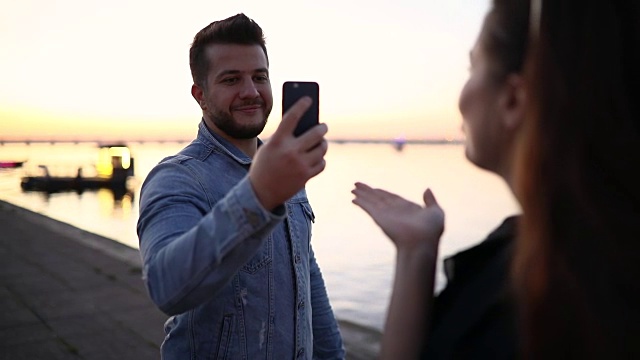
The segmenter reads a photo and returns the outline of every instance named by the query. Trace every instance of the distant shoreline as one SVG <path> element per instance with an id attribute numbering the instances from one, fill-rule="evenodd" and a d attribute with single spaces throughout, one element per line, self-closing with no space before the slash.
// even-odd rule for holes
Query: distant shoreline
<path id="1" fill-rule="evenodd" d="M 338 143 L 365 143 L 388 144 L 406 144 L 404 145 L 413 144 L 440 144 L 444 145 L 453 144 L 462 144 L 463 140 L 455 139 L 457 140 L 437 139 L 417 139 L 413 140 L 409 139 L 405 140 L 406 139 L 328 139 L 327 142 Z"/>
<path id="2" fill-rule="evenodd" d="M 183 143 L 192 141 L 194 139 L 147 139 L 143 140 L 139 139 L 121 140 L 86 140 L 64 139 L 54 139 L 50 140 L 42 139 L 34 139 L 30 140 L 24 139 L 0 139 L 0 146 L 7 144 L 25 144 L 25 145 L 42 143 L 55 144 L 110 144 L 135 144 L 158 143 Z M 334 138 L 330 138 L 326 140 L 330 143 L 346 144 L 350 143 L 363 144 L 399 144 L 410 145 L 415 144 L 438 145 L 454 145 L 463 144 L 464 140 L 460 139 L 403 139 L 399 138 L 393 139 L 380 139 L 378 138 L 364 139 Z"/>

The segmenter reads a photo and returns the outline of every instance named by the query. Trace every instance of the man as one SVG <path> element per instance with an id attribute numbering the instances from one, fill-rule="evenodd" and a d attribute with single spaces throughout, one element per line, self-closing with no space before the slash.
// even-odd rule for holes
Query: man
<path id="1" fill-rule="evenodd" d="M 311 103 L 308 98 L 302 99 L 287 112 L 269 142 L 262 144 L 257 137 L 263 130 L 273 103 L 268 67 L 268 59 L 262 29 L 242 13 L 206 26 L 196 35 L 190 50 L 190 65 L 194 83 L 191 92 L 203 112 L 197 138 L 177 155 L 166 158 L 151 171 L 142 187 L 138 230 L 145 282 L 151 298 L 163 312 L 171 316 L 165 324 L 166 336 L 161 349 L 163 359 L 316 359 L 344 359 L 344 351 L 339 331 L 310 242 L 311 226 L 314 216 L 303 188 L 307 181 L 324 170 L 327 126 L 322 123 L 297 138 L 292 135 L 298 120 Z"/>

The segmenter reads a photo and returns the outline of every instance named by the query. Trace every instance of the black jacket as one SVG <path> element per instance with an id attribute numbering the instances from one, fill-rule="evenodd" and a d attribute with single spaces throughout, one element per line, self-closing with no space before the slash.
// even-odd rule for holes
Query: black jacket
<path id="1" fill-rule="evenodd" d="M 444 266 L 448 281 L 447 286 L 435 299 L 432 314 L 433 318 L 428 341 L 423 354 L 423 359 L 513 359 L 517 357 L 517 341 L 515 311 L 508 279 L 510 262 L 513 250 L 516 229 L 517 217 L 513 216 L 508 218 L 482 242 L 445 260 Z"/>

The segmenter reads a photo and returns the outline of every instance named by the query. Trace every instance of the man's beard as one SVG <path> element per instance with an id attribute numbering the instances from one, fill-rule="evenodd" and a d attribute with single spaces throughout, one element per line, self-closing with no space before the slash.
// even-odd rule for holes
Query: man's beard
<path id="1" fill-rule="evenodd" d="M 220 110 L 210 111 L 208 116 L 213 122 L 216 127 L 229 136 L 236 139 L 249 139 L 257 137 L 263 130 L 266 125 L 268 117 L 272 109 L 265 109 L 265 117 L 261 123 L 255 124 L 241 124 L 236 121 L 230 113 Z"/>

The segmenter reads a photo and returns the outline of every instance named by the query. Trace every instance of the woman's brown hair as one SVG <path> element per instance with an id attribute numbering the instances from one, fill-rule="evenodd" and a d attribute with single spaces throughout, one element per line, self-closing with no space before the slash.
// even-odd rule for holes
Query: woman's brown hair
<path id="1" fill-rule="evenodd" d="M 515 192 L 522 206 L 523 212 L 514 265 L 514 280 L 522 316 L 523 354 L 525 358 L 640 358 L 640 178 L 636 169 L 640 164 L 640 114 L 638 93 L 640 75 L 640 2 L 629 0 L 586 0 L 582 1 L 546 0 L 542 5 L 540 16 L 531 16 L 531 28 L 539 30 L 531 33 L 525 71 L 530 106 L 518 146 L 515 171 Z"/>

